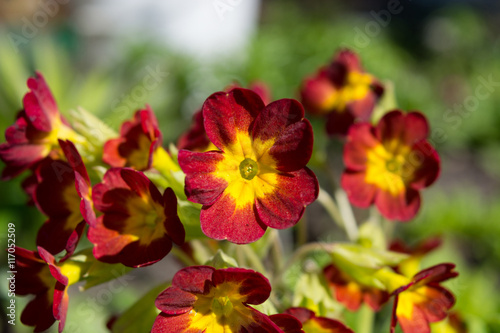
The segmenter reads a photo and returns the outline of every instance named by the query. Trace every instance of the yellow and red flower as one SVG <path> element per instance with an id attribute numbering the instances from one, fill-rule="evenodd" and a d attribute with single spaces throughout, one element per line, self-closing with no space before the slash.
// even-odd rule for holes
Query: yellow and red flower
<path id="1" fill-rule="evenodd" d="M 344 161 L 346 168 L 342 176 L 342 186 L 347 193 L 351 203 L 364 209 L 374 203 L 384 217 L 392 220 L 407 221 L 413 218 L 419 209 L 421 202 L 419 190 L 429 186 L 437 179 L 440 169 L 440 162 L 439 155 L 427 140 L 429 129 L 425 116 L 418 112 L 412 112 L 405 114 L 397 109 L 386 114 L 376 126 L 366 123 L 354 124 L 350 129 L 344 151 Z"/>
<path id="2" fill-rule="evenodd" d="M 76 148 L 71 141 L 59 141 L 60 145 L 68 161 L 45 159 L 39 163 L 35 171 L 37 182 L 33 197 L 38 209 L 50 218 L 39 229 L 37 236 L 37 244 L 52 254 L 57 254 L 65 249 L 69 255 L 74 251 L 86 224 L 84 220 L 91 221 L 95 219 L 90 194 L 91 184 L 84 164 Z"/>
<path id="3" fill-rule="evenodd" d="M 336 320 L 330 318 L 324 317 L 319 317 L 312 311 L 306 308 L 298 307 L 286 309 L 285 313 L 293 316 L 299 320 L 302 324 L 302 328 L 305 333 L 353 333 L 353 331 L 345 326 L 344 324 Z"/>
<path id="4" fill-rule="evenodd" d="M 125 121 L 120 128 L 120 137 L 109 140 L 105 143 L 103 150 L 103 161 L 113 167 L 131 167 L 137 170 L 148 170 L 152 165 L 154 152 L 162 145 L 162 135 L 159 129 L 157 120 L 151 108 L 147 105 L 145 109 L 139 110 L 134 114 L 134 118 L 129 121 Z"/>
<path id="5" fill-rule="evenodd" d="M 449 310 L 455 303 L 455 298 L 452 293 L 439 284 L 458 275 L 454 270 L 455 265 L 451 264 L 440 264 L 423 270 L 415 275 L 408 284 L 398 288 L 391 293 L 395 296 L 391 326 L 391 332 L 393 332 L 398 321 L 404 333 L 430 333 L 430 323 L 441 321 L 446 317 Z"/>
<path id="6" fill-rule="evenodd" d="M 409 257 L 398 264 L 395 270 L 401 273 L 406 276 L 410 277 L 420 271 L 420 264 L 424 256 L 428 253 L 432 251 L 441 245 L 442 241 L 440 237 L 433 237 L 424 240 L 417 244 L 413 247 L 409 247 L 407 244 L 400 240 L 395 240 L 390 244 L 389 249 L 390 251 L 403 253 L 411 255 Z"/>
<path id="7" fill-rule="evenodd" d="M 16 247 L 16 266 L 17 270 L 16 281 L 16 295 L 26 295 L 32 294 L 36 297 L 29 302 L 23 311 L 20 318 L 22 323 L 28 326 L 34 326 L 34 332 L 42 332 L 49 328 L 56 320 L 59 321 L 58 332 L 61 333 L 64 328 L 68 304 L 67 286 L 78 282 L 83 273 L 82 267 L 72 262 L 63 260 L 56 262 L 53 256 L 42 247 L 38 247 L 38 251 L 36 252 Z"/>
<path id="8" fill-rule="evenodd" d="M 354 52 L 346 49 L 340 51 L 329 66 L 323 67 L 312 77 L 304 79 L 301 89 L 301 100 L 307 111 L 313 114 L 327 116 L 326 130 L 329 135 L 336 135 L 345 136 L 350 126 L 357 120 L 365 121 L 369 120 L 377 101 L 383 93 L 383 87 L 373 76 L 363 71 L 359 58 Z"/>
<path id="9" fill-rule="evenodd" d="M 0 145 L 0 159 L 7 165 L 2 173 L 2 179 L 7 180 L 17 175 L 33 166 L 44 158 L 50 156 L 55 159 L 59 158 L 62 154 L 58 144 L 58 139 L 68 139 L 75 140 L 78 136 L 70 127 L 64 118 L 60 114 L 53 96 L 42 75 L 37 72 L 35 78 L 28 78 L 27 85 L 30 90 L 24 97 L 23 101 L 24 109 L 18 115 L 15 123 L 7 129 L 5 135 L 7 142 Z"/>
<path id="10" fill-rule="evenodd" d="M 109 263 L 120 263 L 132 267 L 138 267 L 152 264 L 160 260 L 171 251 L 172 243 L 180 245 L 184 244 L 185 232 L 177 214 L 177 199 L 172 189 L 168 187 L 162 195 L 154 184 L 141 172 L 126 168 L 111 168 L 105 174 L 102 182 L 94 187 L 92 193 L 95 208 L 103 213 L 89 228 L 88 239 L 94 244 L 93 253 L 98 260 Z"/>
<path id="11" fill-rule="evenodd" d="M 204 127 L 204 120 L 202 111 L 201 109 L 193 115 L 193 119 L 191 127 L 184 134 L 180 136 L 177 142 L 177 149 L 186 149 L 192 151 L 204 152 L 205 151 L 218 149 L 210 142 Z M 257 93 L 263 101 L 265 105 L 269 104 L 271 100 L 269 89 L 264 83 L 259 82 L 255 82 L 250 85 L 249 89 Z M 238 84 L 232 84 L 223 91 L 229 91 L 234 88 L 239 88 Z"/>
<path id="12" fill-rule="evenodd" d="M 304 118 L 304 112 L 301 104 L 294 100 L 284 99 L 276 101 L 265 106 L 260 97 L 251 90 L 236 88 L 228 92 L 219 92 L 210 96 L 203 105 L 203 114 L 206 132 L 211 141 L 219 150 L 206 152 L 193 152 L 181 149 L 178 156 L 180 166 L 186 175 L 185 192 L 189 200 L 203 205 L 200 218 L 202 231 L 209 237 L 220 240 L 226 239 L 235 243 L 250 243 L 260 238 L 268 227 L 283 229 L 295 225 L 301 217 L 306 207 L 316 199 L 319 189 L 318 183 L 313 172 L 306 167 L 312 152 L 313 136 L 311 124 Z"/>
<path id="13" fill-rule="evenodd" d="M 375 311 L 380 310 L 381 306 L 389 300 L 389 294 L 387 291 L 370 286 L 366 286 L 360 283 L 339 269 L 334 265 L 332 264 L 325 267 L 323 271 L 327 282 L 330 287 L 335 294 L 336 300 L 345 305 L 348 310 L 353 311 L 357 311 L 362 303 L 363 301 Z"/>
<path id="14" fill-rule="evenodd" d="M 270 296 L 271 286 L 268 280 L 261 274 L 252 270 L 237 268 L 216 269 L 209 266 L 191 266 L 178 271 L 172 281 L 172 285 L 161 293 L 157 298 L 155 304 L 161 312 L 156 318 L 151 333 L 194 333 L 203 332 L 207 333 L 226 332 L 238 333 L 249 332 L 282 332 L 278 326 L 266 315 L 249 306 L 263 303 Z"/>

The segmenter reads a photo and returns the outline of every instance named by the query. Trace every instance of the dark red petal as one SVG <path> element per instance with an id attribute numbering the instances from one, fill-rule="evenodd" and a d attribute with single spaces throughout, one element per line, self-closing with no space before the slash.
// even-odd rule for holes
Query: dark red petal
<path id="1" fill-rule="evenodd" d="M 193 116 L 192 124 L 188 131 L 187 131 L 182 135 L 179 138 L 177 142 L 177 147 L 179 150 L 184 149 L 195 151 L 203 151 L 207 148 L 210 143 L 210 141 L 205 131 L 204 124 L 203 114 L 200 109 Z"/>
<path id="2" fill-rule="evenodd" d="M 455 265 L 451 263 L 443 263 L 428 268 L 421 271 L 415 275 L 411 280 L 419 285 L 424 285 L 433 282 L 433 283 L 437 282 L 441 282 L 449 279 L 458 276 L 458 273 L 454 271 Z"/>
<path id="3" fill-rule="evenodd" d="M 63 274 L 62 273 L 61 268 L 57 266 L 54 256 L 44 249 L 38 245 L 37 249 L 40 256 L 49 266 L 50 272 L 53 277 L 57 280 L 57 282 L 65 286 L 69 285 L 68 284 L 68 277 Z"/>
<path id="4" fill-rule="evenodd" d="M 254 205 L 250 204 L 243 207 L 236 207 L 236 200 L 230 195 L 226 194 L 222 194 L 211 206 L 203 206 L 200 217 L 202 231 L 210 238 L 218 240 L 227 240 L 234 243 L 241 244 L 245 244 L 253 242 L 257 240 L 263 236 L 267 227 L 257 216 Z"/>
<path id="5" fill-rule="evenodd" d="M 449 310 L 455 303 L 455 298 L 453 294 L 445 288 L 440 286 L 436 284 L 433 284 L 426 287 L 425 295 L 429 299 L 425 302 L 415 305 L 420 308 L 424 314 L 428 322 L 436 322 L 444 319 L 447 315 Z"/>
<path id="6" fill-rule="evenodd" d="M 285 314 L 275 314 L 268 317 L 285 333 L 304 333 L 301 322 L 298 319 L 291 315 Z"/>
<path id="7" fill-rule="evenodd" d="M 429 131 L 427 120 L 420 112 L 412 112 L 405 115 L 401 110 L 394 110 L 384 115 L 379 122 L 376 128 L 376 134 L 378 139 L 383 143 L 389 142 L 395 139 L 408 146 L 412 146 L 416 142 L 427 138 Z"/>
<path id="8" fill-rule="evenodd" d="M 382 305 L 386 303 L 389 299 L 390 296 L 389 293 L 383 290 L 378 289 L 374 288 L 368 288 L 370 289 L 364 291 L 363 299 L 365 303 L 369 305 L 374 311 L 379 311 Z"/>
<path id="9" fill-rule="evenodd" d="M 235 142 L 237 132 L 249 133 L 250 127 L 258 113 L 262 111 L 265 106 L 258 94 L 248 89 L 236 88 L 227 93 L 223 92 L 218 92 L 211 95 L 205 102 L 202 108 L 205 129 L 210 140 L 215 146 L 222 150 L 226 149 L 228 145 Z"/>
<path id="10" fill-rule="evenodd" d="M 34 299 L 30 301 L 24 309 L 21 315 L 21 322 L 25 325 L 30 326 L 34 326 L 34 332 L 42 332 L 46 330 L 54 324 L 55 320 L 53 313 L 53 295 L 47 291 L 36 295 Z"/>
<path id="11" fill-rule="evenodd" d="M 151 197 L 154 201 L 163 206 L 163 201 L 162 196 L 158 189 L 142 172 L 127 168 L 120 169 L 120 174 L 122 178 L 131 190 L 139 197 L 147 196 Z"/>
<path id="12" fill-rule="evenodd" d="M 157 317 L 154 323 L 152 328 L 151 333 L 200 333 L 200 330 L 188 329 L 191 321 L 191 314 L 186 313 L 179 315 L 168 315 L 164 313 L 160 313 Z"/>
<path id="13" fill-rule="evenodd" d="M 351 113 L 354 117 L 356 119 L 363 121 L 367 121 L 369 122 L 377 101 L 377 96 L 374 92 L 370 90 L 363 99 L 354 100 L 348 104 L 345 111 Z"/>
<path id="14" fill-rule="evenodd" d="M 355 119 L 354 115 L 346 109 L 341 111 L 337 110 L 330 112 L 327 118 L 326 127 L 326 132 L 331 136 L 338 136 L 342 137 L 348 134 L 349 128 L 353 126 Z"/>
<path id="15" fill-rule="evenodd" d="M 301 96 L 301 101 L 308 112 L 312 114 L 320 115 L 332 112 L 328 101 L 333 95 L 337 93 L 337 89 L 331 80 L 327 76 L 325 69 L 320 69 L 317 74 L 313 77 L 306 78 L 303 82 L 300 92 Z"/>
<path id="16" fill-rule="evenodd" d="M 381 214 L 388 219 L 404 222 L 408 221 L 415 217 L 420 207 L 421 201 L 419 192 L 408 187 L 406 190 L 397 195 L 393 195 L 389 192 L 379 189 L 375 197 L 375 203 Z"/>
<path id="17" fill-rule="evenodd" d="M 119 147 L 125 140 L 121 137 L 119 138 L 111 139 L 106 142 L 103 147 L 103 153 L 102 160 L 106 163 L 113 167 L 124 167 L 127 161 L 124 157 L 120 155 L 119 151 Z"/>
<path id="18" fill-rule="evenodd" d="M 177 198 L 174 192 L 171 188 L 167 188 L 164 192 L 163 197 L 163 202 L 165 218 L 164 226 L 167 233 L 170 239 L 176 244 L 180 246 L 184 244 L 185 238 L 185 231 L 183 225 L 180 220 L 177 213 Z"/>
<path id="19" fill-rule="evenodd" d="M 425 315 L 420 308 L 414 305 L 413 309 L 412 318 L 401 317 L 397 317 L 399 323 L 403 332 L 406 333 L 431 333 L 430 327 L 428 322 L 425 317 Z"/>
<path id="20" fill-rule="evenodd" d="M 361 171 L 366 169 L 367 165 L 367 155 L 369 151 L 380 143 L 374 136 L 374 129 L 372 125 L 368 123 L 360 123 L 352 126 L 349 131 L 343 154 L 344 163 L 348 169 Z"/>
<path id="21" fill-rule="evenodd" d="M 191 310 L 197 298 L 194 294 L 184 291 L 177 287 L 173 286 L 168 288 L 158 295 L 155 301 L 155 305 L 158 309 L 167 314 L 172 315 L 178 315 L 187 312 Z"/>
<path id="22" fill-rule="evenodd" d="M 293 307 L 286 310 L 285 313 L 293 316 L 296 318 L 303 324 L 310 319 L 315 317 L 315 313 L 312 311 L 306 308 L 300 307 Z"/>
<path id="23" fill-rule="evenodd" d="M 2 173 L 2 180 L 7 180 L 18 175 L 45 157 L 47 146 L 40 144 L 11 145 L 5 143 L 0 145 L 0 158 L 6 165 Z"/>
<path id="24" fill-rule="evenodd" d="M 310 204 L 318 197 L 319 187 L 316 177 L 312 171 L 308 168 L 304 168 L 294 172 L 282 173 L 277 176 L 278 181 L 273 192 L 261 198 L 257 198 L 255 206 L 260 220 L 266 225 L 273 228 L 282 229 L 288 228 L 294 225 L 299 221 L 303 214 L 306 206 Z"/>
<path id="25" fill-rule="evenodd" d="M 413 146 L 407 161 L 410 169 L 409 172 L 413 171 L 409 176 L 411 179 L 411 187 L 418 190 L 429 186 L 435 182 L 439 175 L 440 171 L 440 159 L 438 154 L 434 148 L 425 140 L 418 142 Z"/>
<path id="26" fill-rule="evenodd" d="M 52 128 L 52 124 L 55 118 L 59 116 L 59 112 L 55 101 L 50 90 L 41 74 L 38 71 L 35 78 L 28 78 L 27 85 L 31 91 L 26 94 L 23 100 L 23 104 L 30 122 L 40 131 L 50 132 Z"/>
<path id="27" fill-rule="evenodd" d="M 254 305 L 263 303 L 269 297 L 271 290 L 271 286 L 268 279 L 258 272 L 246 269 L 238 268 L 227 268 L 225 269 L 216 270 L 213 274 L 212 279 L 212 283 L 216 286 L 226 283 L 238 286 L 238 289 L 234 291 L 240 295 L 247 297 L 241 301 L 245 304 L 254 304 Z"/>
<path id="28" fill-rule="evenodd" d="M 206 293 L 207 282 L 207 280 L 210 285 L 212 278 L 212 276 L 215 271 L 215 268 L 208 266 L 193 266 L 182 269 L 176 273 L 172 281 L 172 285 L 181 289 L 187 292 L 202 294 Z"/>
<path id="29" fill-rule="evenodd" d="M 294 171 L 304 167 L 310 159 L 312 153 L 313 139 L 313 134 L 311 125 L 308 120 L 304 119 L 304 111 L 302 105 L 294 99 L 282 99 L 271 103 L 257 116 L 252 127 L 252 136 L 253 140 L 260 140 L 264 142 L 271 140 L 275 140 L 274 145 L 270 148 L 269 153 L 276 163 L 276 168 L 281 171 Z"/>
<path id="30" fill-rule="evenodd" d="M 55 287 L 54 293 L 53 306 L 53 315 L 55 319 L 59 321 L 58 330 L 59 333 L 62 333 L 64 329 L 69 299 L 68 295 L 66 291 L 66 286 L 58 282 Z"/>
<path id="31" fill-rule="evenodd" d="M 216 169 L 217 163 L 225 158 L 221 152 L 215 152 L 215 151 L 203 153 L 192 152 L 185 150 L 181 150 L 178 155 L 178 159 L 180 167 L 186 175 L 185 182 L 185 190 L 188 200 L 205 205 L 210 205 L 217 199 L 227 186 L 227 182 L 220 178 L 216 177 L 212 174 Z"/>
<path id="32" fill-rule="evenodd" d="M 354 205 L 361 208 L 367 208 L 374 202 L 376 194 L 378 190 L 374 185 L 366 183 L 365 179 L 367 175 L 363 172 L 359 172 L 347 170 L 341 175 L 341 185 L 348 197 L 350 202 Z"/>

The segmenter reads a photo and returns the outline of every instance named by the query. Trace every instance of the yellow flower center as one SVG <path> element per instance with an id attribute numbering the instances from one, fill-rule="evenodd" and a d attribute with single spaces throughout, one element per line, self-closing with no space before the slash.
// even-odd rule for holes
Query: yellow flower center
<path id="1" fill-rule="evenodd" d="M 255 161 L 250 158 L 246 158 L 240 163 L 239 168 L 241 176 L 245 179 L 250 180 L 254 178 L 258 173 L 259 170 L 258 165 Z"/>
<path id="2" fill-rule="evenodd" d="M 130 216 L 125 223 L 125 229 L 122 234 L 128 234 L 131 238 L 132 241 L 139 240 L 141 244 L 148 244 L 153 240 L 164 236 L 165 230 L 162 222 L 166 218 L 162 206 L 154 201 L 146 195 L 143 196 L 131 199 L 128 203 L 129 213 Z"/>
<path id="3" fill-rule="evenodd" d="M 233 305 L 229 297 L 217 297 L 219 298 L 214 298 L 212 302 L 212 310 L 218 318 L 219 317 L 229 317 L 231 313 L 233 310 Z"/>
<path id="4" fill-rule="evenodd" d="M 64 275 L 68 278 L 68 285 L 71 285 L 79 281 L 81 273 L 81 269 L 82 270 L 80 266 L 74 263 L 70 262 L 65 262 L 61 267 L 61 273 Z"/>
<path id="5" fill-rule="evenodd" d="M 410 152 L 410 147 L 404 145 L 400 145 L 395 141 L 387 145 L 380 144 L 370 150 L 367 155 L 367 170 L 365 179 L 367 183 L 375 185 L 381 189 L 389 192 L 393 195 L 397 195 L 404 191 L 406 185 L 409 181 L 412 173 L 408 168 L 408 156 Z"/>
<path id="6" fill-rule="evenodd" d="M 359 72 L 349 72 L 344 86 L 343 86 L 338 90 L 332 91 L 331 95 L 327 98 L 323 104 L 324 109 L 335 109 L 341 112 L 345 110 L 347 104 L 354 101 L 362 99 L 368 94 L 370 90 L 370 86 L 372 82 L 372 77 L 370 74 Z"/>

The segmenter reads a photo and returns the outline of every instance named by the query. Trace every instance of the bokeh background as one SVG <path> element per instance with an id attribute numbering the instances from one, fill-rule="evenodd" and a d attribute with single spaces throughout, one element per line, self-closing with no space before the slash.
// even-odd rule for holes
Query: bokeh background
<path id="1" fill-rule="evenodd" d="M 216 0 L 165 1 L 113 0 L 0 0 L 0 130 L 2 134 L 13 121 L 26 91 L 26 79 L 38 70 L 46 77 L 63 115 L 80 106 L 93 113 L 117 130 L 122 122 L 147 103 L 151 105 L 159 120 L 166 144 L 174 142 L 189 125 L 193 114 L 210 94 L 235 81 L 245 86 L 254 81 L 264 81 L 270 88 L 273 99 L 296 97 L 302 79 L 330 60 L 338 48 L 349 47 L 359 53 L 365 68 L 394 89 L 397 105 L 403 110 L 420 110 L 428 116 L 433 130 L 430 139 L 442 156 L 442 174 L 438 182 L 424 193 L 424 206 L 415 221 L 395 227 L 397 235 L 412 244 L 434 235 L 443 236 L 443 246 L 426 259 L 426 266 L 449 260 L 457 264 L 460 277 L 448 284 L 458 298 L 456 309 L 463 315 L 471 333 L 500 332 L 500 33 L 500 2 L 493 0 L 386 0 L 382 1 Z M 106 293 L 106 286 L 94 288 L 82 294 L 72 289 L 68 322 L 79 323 L 68 332 L 106 332 L 105 323 L 111 315 L 123 311 L 151 287 L 150 279 L 167 280 L 175 271 L 175 263 L 163 261 L 152 269 L 135 272 L 119 292 Z M 44 219 L 35 208 L 25 206 L 26 198 L 18 179 L 0 183 L 0 244 L 6 244 L 7 222 L 16 223 L 18 246 L 34 249 L 36 231 Z M 334 229 L 324 229 L 325 217 L 318 216 L 308 236 L 312 239 L 336 238 Z M 328 147 L 320 120 L 312 119 L 320 143 Z M 4 305 L 7 292 L 5 283 L 0 283 L 0 299 Z M 1 253 L 1 274 L 5 274 L 6 257 Z M 27 298 L 18 298 L 18 317 Z M 17 324 L 13 332 L 31 332 Z M 9 330 L 2 315 L 2 332 Z M 340 153 L 327 159 L 340 161 Z M 322 209 L 318 204 L 308 209 Z"/>

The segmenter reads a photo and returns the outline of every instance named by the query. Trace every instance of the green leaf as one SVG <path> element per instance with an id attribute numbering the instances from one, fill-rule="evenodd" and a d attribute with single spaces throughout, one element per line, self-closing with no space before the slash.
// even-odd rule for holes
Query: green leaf
<path id="1" fill-rule="evenodd" d="M 87 273 L 85 277 L 86 282 L 84 286 L 81 287 L 82 290 L 86 290 L 97 285 L 107 282 L 114 279 L 119 278 L 133 270 L 133 268 L 125 266 L 121 264 L 109 264 L 101 262 L 96 260 L 90 268 Z"/>
<path id="2" fill-rule="evenodd" d="M 156 318 L 160 311 L 155 306 L 154 302 L 158 295 L 170 285 L 166 283 L 164 283 L 152 289 L 122 314 L 112 326 L 112 333 L 127 333 L 150 332 Z"/>
<path id="3" fill-rule="evenodd" d="M 178 199 L 178 215 L 181 221 L 184 226 L 186 234 L 186 241 L 205 237 L 205 236 L 201 229 L 200 221 L 201 205 Z"/>
<path id="4" fill-rule="evenodd" d="M 213 267 L 217 269 L 221 269 L 231 267 L 238 267 L 238 264 L 235 259 L 229 256 L 220 249 L 219 249 L 215 255 L 204 264 L 208 265 Z"/>

